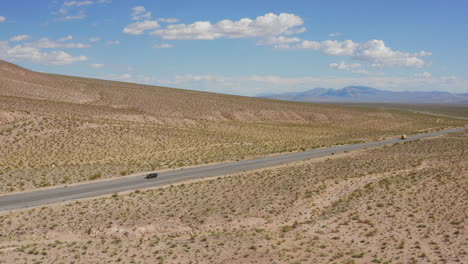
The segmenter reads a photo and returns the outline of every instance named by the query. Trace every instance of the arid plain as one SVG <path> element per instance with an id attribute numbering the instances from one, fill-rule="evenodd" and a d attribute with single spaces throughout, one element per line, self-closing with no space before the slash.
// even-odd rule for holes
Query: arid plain
<path id="1" fill-rule="evenodd" d="M 0 215 L 0 263 L 467 263 L 466 233 L 468 174 L 468 135 L 466 131 L 440 137 L 398 144 L 216 178 L 188 182 L 150 190 L 140 190 L 108 197 L 13 212 L 5 212 Z M 467 121 L 403 111 L 278 101 L 38 73 L 4 62 L 0 62 L 0 194 L 128 175 L 132 173 L 214 163 L 364 141 L 464 126 Z"/>
<path id="2" fill-rule="evenodd" d="M 269 100 L 132 84 L 54 75 L 34 72 L 3 61 L 0 66 L 0 193 L 29 190 L 35 188 L 122 176 L 141 171 L 148 171 L 204 164 L 329 146 L 333 145 L 369 141 L 402 134 L 411 134 L 465 125 L 466 121 L 400 111 L 359 108 Z"/>
<path id="3" fill-rule="evenodd" d="M 329 158 L 299 163 L 147 191 L 135 191 L 128 194 L 16 212 L 0 216 L 0 262 L 7 263 L 285 263 L 467 263 L 466 242 L 466 191 L 468 187 L 468 134 L 464 132 L 442 137 L 395 145 L 387 147 L 338 155 Z"/>

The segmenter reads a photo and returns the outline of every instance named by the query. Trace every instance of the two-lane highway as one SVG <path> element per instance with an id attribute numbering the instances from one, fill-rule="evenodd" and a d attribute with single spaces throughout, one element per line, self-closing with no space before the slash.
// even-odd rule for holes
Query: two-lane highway
<path id="1" fill-rule="evenodd" d="M 60 187 L 0 196 L 0 211 L 12 210 L 39 206 L 66 201 L 89 198 L 104 195 L 120 192 L 159 186 L 167 185 L 191 179 L 215 176 L 220 176 L 245 171 L 274 166 L 304 160 L 326 156 L 347 151 L 352 151 L 382 146 L 402 142 L 400 138 L 392 138 L 383 140 L 358 144 L 342 145 L 331 147 L 265 157 L 219 164 L 168 171 L 159 173 L 158 178 L 152 179 L 145 179 L 143 174 L 138 176 L 121 178 L 111 180 L 81 184 L 65 187 Z M 403 141 L 409 141 L 438 136 L 448 133 L 460 131 L 468 129 L 468 127 L 458 128 L 410 136 Z"/>

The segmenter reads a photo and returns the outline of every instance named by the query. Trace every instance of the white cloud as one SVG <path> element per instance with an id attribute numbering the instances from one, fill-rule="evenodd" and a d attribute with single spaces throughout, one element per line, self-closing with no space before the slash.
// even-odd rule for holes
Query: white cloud
<path id="1" fill-rule="evenodd" d="M 334 40 L 327 40 L 322 42 L 305 40 L 300 43 L 296 45 L 292 46 L 285 46 L 282 48 L 291 49 L 304 49 L 319 50 L 326 55 L 333 56 L 352 56 L 355 52 L 358 46 L 358 43 L 356 43 L 351 40 L 346 40 L 341 42 Z"/>
<path id="2" fill-rule="evenodd" d="M 69 1 L 67 2 L 68 1 L 64 2 L 64 6 L 71 7 L 69 6 L 74 6 L 78 7 L 82 6 L 86 6 L 94 4 L 93 1 Z"/>
<path id="3" fill-rule="evenodd" d="M 134 20 L 146 19 L 150 19 L 152 14 L 152 13 L 146 10 L 144 6 L 137 6 L 131 9 L 133 10 L 131 17 L 132 16 L 133 21 Z"/>
<path id="4" fill-rule="evenodd" d="M 0 42 L 0 58 L 7 60 L 13 61 L 20 60 L 24 61 L 28 61 L 39 64 L 50 65 L 62 65 L 69 64 L 80 61 L 85 61 L 89 59 L 85 56 L 73 56 L 63 51 L 55 51 L 43 52 L 40 48 L 32 46 L 24 45 L 9 46 L 7 42 Z"/>
<path id="5" fill-rule="evenodd" d="M 361 64 L 357 63 L 347 64 L 347 63 L 343 61 L 338 64 L 339 63 L 333 63 L 329 64 L 329 67 L 332 68 L 340 70 L 344 70 L 348 71 L 350 70 L 357 69 L 361 68 Z"/>
<path id="6" fill-rule="evenodd" d="M 328 34 L 329 37 L 335 37 L 340 36 L 343 34 L 339 32 L 335 32 L 333 33 Z"/>
<path id="7" fill-rule="evenodd" d="M 18 35 L 11 38 L 10 37 L 10 41 L 15 42 L 17 42 L 27 40 L 31 38 L 29 35 L 24 35 L 24 34 L 22 35 Z"/>
<path id="8" fill-rule="evenodd" d="M 101 40 L 101 38 L 97 37 L 94 37 L 87 39 L 91 42 L 97 42 Z"/>
<path id="9" fill-rule="evenodd" d="M 178 19 L 174 18 L 160 18 L 151 20 L 152 12 L 146 10 L 144 6 L 137 6 L 132 8 L 133 11 L 131 15 L 132 20 L 137 20 L 139 21 L 128 25 L 123 29 L 123 33 L 128 34 L 134 35 L 138 35 L 142 34 L 146 31 L 156 29 L 161 27 L 159 22 L 166 23 L 175 23 L 179 21 Z"/>
<path id="10" fill-rule="evenodd" d="M 409 53 L 393 50 L 385 45 L 384 40 L 370 40 L 366 42 L 358 43 L 351 40 L 340 41 L 332 40 L 328 40 L 320 42 L 304 40 L 300 43 L 292 46 L 288 44 L 282 45 L 276 48 L 285 49 L 307 49 L 319 51 L 328 56 L 349 56 L 356 60 L 369 62 L 372 63 L 375 68 L 386 66 L 412 67 L 419 68 L 426 65 L 425 61 L 419 57 L 433 55 L 429 52 L 423 51 L 416 53 Z"/>
<path id="11" fill-rule="evenodd" d="M 353 57 L 358 60 L 368 61 L 372 62 L 376 62 L 384 65 L 395 66 L 411 67 L 415 67 L 419 68 L 425 66 L 425 61 L 419 58 L 421 56 L 428 56 L 424 51 L 420 53 L 416 54 L 406 53 L 398 51 L 393 50 L 386 46 L 383 40 L 371 40 L 366 42 L 359 45 L 359 47 Z"/>
<path id="12" fill-rule="evenodd" d="M 50 40 L 47 38 L 42 38 L 37 41 L 28 43 L 25 43 L 24 46 L 28 47 L 32 47 L 40 49 L 45 49 L 66 48 L 87 48 L 92 47 L 88 44 L 78 43 L 65 43 L 61 42 L 64 38 L 57 40 L 59 41 Z"/>
<path id="13" fill-rule="evenodd" d="M 119 40 L 116 40 L 112 41 L 107 41 L 106 44 L 109 45 L 119 45 L 120 43 L 120 41 Z"/>
<path id="14" fill-rule="evenodd" d="M 101 68 L 105 66 L 104 64 L 90 64 L 88 65 L 92 68 L 98 69 L 96 68 Z"/>
<path id="15" fill-rule="evenodd" d="M 264 39 L 257 42 L 257 45 L 273 45 L 278 44 L 293 43 L 300 42 L 301 40 L 301 39 L 296 37 L 292 37 L 278 36 L 279 37 L 274 36 L 273 37 L 269 37 Z"/>
<path id="16" fill-rule="evenodd" d="M 78 14 L 72 15 L 68 15 L 63 17 L 64 20 L 82 19 L 84 19 L 86 16 L 87 15 L 83 12 L 79 12 Z"/>
<path id="17" fill-rule="evenodd" d="M 415 73 L 414 76 L 418 78 L 428 78 L 432 77 L 432 74 L 428 72 L 424 72 L 420 73 Z"/>
<path id="18" fill-rule="evenodd" d="M 174 46 L 171 44 L 155 44 L 157 45 L 153 45 L 152 48 L 160 49 L 163 48 L 171 48 Z"/>
<path id="19" fill-rule="evenodd" d="M 175 18 L 161 18 L 157 19 L 157 21 L 165 23 L 175 23 L 179 22 L 179 19 Z"/>
<path id="20" fill-rule="evenodd" d="M 63 37 L 58 39 L 59 42 L 63 42 L 66 41 L 74 39 L 73 38 L 73 36 L 69 35 L 65 37 Z"/>
<path id="21" fill-rule="evenodd" d="M 420 57 L 427 56 L 432 56 L 432 52 L 423 51 L 413 54 L 416 56 L 422 56 Z"/>
<path id="22" fill-rule="evenodd" d="M 358 44 L 350 40 L 346 40 L 342 42 L 336 41 L 328 40 L 321 43 L 321 48 L 323 53 L 327 55 L 334 56 L 349 56 L 353 55 L 354 51 L 358 46 Z"/>
<path id="23" fill-rule="evenodd" d="M 168 25 L 166 28 L 153 31 L 149 34 L 159 36 L 164 39 L 195 40 L 210 40 L 222 38 L 243 38 L 266 37 L 277 36 L 283 34 L 289 34 L 295 32 L 299 32 L 304 29 L 298 29 L 297 27 L 303 24 L 302 18 L 293 14 L 282 13 L 278 15 L 272 13 L 268 13 L 253 20 L 248 18 L 243 18 L 237 21 L 227 20 L 223 20 L 213 24 L 208 21 L 198 21 L 189 25 L 183 24 Z"/>
<path id="24" fill-rule="evenodd" d="M 53 11 L 52 14 L 57 16 L 57 20 L 62 20 L 83 19 L 87 16 L 85 12 L 87 8 L 93 5 L 104 4 L 110 3 L 112 0 L 80 0 L 82 1 L 75 0 L 70 1 L 64 1 L 62 5 L 59 6 L 57 11 Z"/>
<path id="25" fill-rule="evenodd" d="M 7 21 L 6 20 L 6 17 L 2 16 L 0 16 L 0 23 L 3 22 Z"/>
<path id="26" fill-rule="evenodd" d="M 159 28 L 160 26 L 158 22 L 154 20 L 144 20 L 144 21 L 133 23 L 128 25 L 123 29 L 123 33 L 128 34 L 135 35 L 139 35 L 144 33 L 144 31 Z"/>
<path id="27" fill-rule="evenodd" d="M 349 64 L 343 61 L 339 63 L 333 63 L 329 64 L 329 67 L 334 69 L 339 70 L 346 71 L 359 74 L 374 74 L 366 70 L 362 69 L 362 65 L 359 63 L 353 63 Z M 378 73 L 373 73 L 376 74 Z"/>

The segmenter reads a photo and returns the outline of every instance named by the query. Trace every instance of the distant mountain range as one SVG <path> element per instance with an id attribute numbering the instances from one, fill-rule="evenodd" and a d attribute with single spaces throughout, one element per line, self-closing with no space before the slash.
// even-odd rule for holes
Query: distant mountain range
<path id="1" fill-rule="evenodd" d="M 317 88 L 301 92 L 292 92 L 277 94 L 261 94 L 256 97 L 282 100 L 311 102 L 371 102 L 394 103 L 435 103 L 464 104 L 468 104 L 468 93 L 454 93 L 435 91 L 427 92 L 429 91 L 395 91 L 381 90 L 369 87 L 361 86 L 350 86 L 340 89 Z"/>

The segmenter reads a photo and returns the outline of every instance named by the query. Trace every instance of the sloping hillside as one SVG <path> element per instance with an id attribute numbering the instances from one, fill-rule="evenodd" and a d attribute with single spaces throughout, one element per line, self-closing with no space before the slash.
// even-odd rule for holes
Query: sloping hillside
<path id="1" fill-rule="evenodd" d="M 1 62 L 0 70 L 0 192 L 8 192 L 95 179 L 125 175 L 134 172 L 203 164 L 321 147 L 333 145 L 374 140 L 379 138 L 465 125 L 464 121 L 405 112 L 279 101 L 117 82 L 56 75 L 33 72 L 9 63 Z"/>
<path id="2" fill-rule="evenodd" d="M 45 74 L 34 72 L 10 63 L 0 60 L 0 95 L 24 97 L 37 99 L 41 99 L 66 102 L 83 103 L 95 101 L 99 98 L 96 92 L 91 92 L 78 82 L 73 82 L 64 78 L 57 78 Z"/>
<path id="3" fill-rule="evenodd" d="M 303 123 L 308 122 L 339 122 L 359 117 L 363 119 L 372 118 L 375 114 L 368 111 L 360 111 L 356 109 L 321 105 L 283 102 L 247 97 L 236 96 L 144 85 L 57 75 L 33 72 L 10 63 L 0 61 L 0 95 L 45 100 L 56 102 L 63 102 L 107 107 L 111 109 L 131 111 L 160 118 L 182 118 L 218 120 L 259 121 L 278 121 Z"/>

